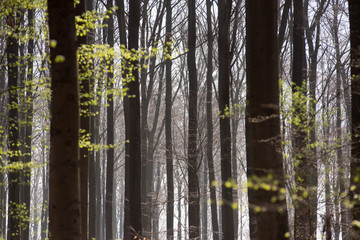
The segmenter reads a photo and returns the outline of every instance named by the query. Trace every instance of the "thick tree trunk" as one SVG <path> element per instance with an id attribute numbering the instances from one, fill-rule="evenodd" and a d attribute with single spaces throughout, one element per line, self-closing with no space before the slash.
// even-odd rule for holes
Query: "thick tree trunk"
<path id="1" fill-rule="evenodd" d="M 133 80 L 126 85 L 129 87 L 128 95 L 133 97 L 127 99 L 127 108 L 125 108 L 126 120 L 126 139 L 129 140 L 126 147 L 129 155 L 126 159 L 125 168 L 125 211 L 125 239 L 131 239 L 142 235 L 141 210 L 141 145 L 140 122 L 140 105 L 139 82 L 139 77 L 137 69 L 132 72 Z M 128 48 L 136 50 L 138 49 L 139 28 L 140 16 L 140 0 L 133 0 L 129 2 L 129 26 L 132 26 L 129 29 L 128 44 Z M 129 64 L 136 66 L 137 68 L 138 61 L 134 61 Z"/>
<path id="2" fill-rule="evenodd" d="M 360 194 L 359 181 L 360 183 L 360 134 L 359 136 L 360 128 L 360 88 L 360 17 L 360 2 L 356 0 L 348 0 L 349 7 L 350 27 L 351 56 L 351 93 L 352 105 L 351 109 L 352 121 L 352 139 L 351 160 L 350 169 L 351 167 L 350 188 L 350 195 L 353 206 L 351 210 L 352 218 L 352 230 L 351 234 L 353 239 L 360 239 L 360 201 L 358 197 Z"/>
<path id="3" fill-rule="evenodd" d="M 192 240 L 200 239 L 200 199 L 198 178 L 197 174 L 198 170 L 197 165 L 197 129 L 198 125 L 197 114 L 197 93 L 198 89 L 196 63 L 196 15 L 195 0 L 189 0 L 188 3 L 188 45 L 187 62 L 189 74 L 189 99 L 188 114 L 189 118 L 188 133 L 188 197 L 189 239 Z"/>
<path id="4" fill-rule="evenodd" d="M 276 191 L 271 191 L 261 188 L 256 190 L 249 185 L 248 191 L 250 218 L 250 239 L 272 239 L 276 240 L 283 239 L 287 239 L 285 235 L 288 231 L 287 207 L 284 195 L 279 192 L 281 188 L 284 188 L 284 174 L 280 150 L 281 143 L 279 113 L 278 56 L 277 25 L 277 0 L 271 0 L 265 1 L 261 0 L 246 0 L 247 40 L 246 48 L 247 54 L 247 107 L 246 130 L 247 161 L 248 181 L 257 184 L 256 179 L 260 179 L 259 183 L 272 184 L 274 180 L 278 183 Z M 275 197 L 278 199 L 273 204 L 270 200 Z M 270 175 L 271 182 L 266 182 Z"/>
<path id="5" fill-rule="evenodd" d="M 50 202 L 49 206 L 50 214 L 50 229 L 51 239 L 72 239 L 77 240 L 81 238 L 81 218 L 79 162 L 79 85 L 77 67 L 76 45 L 75 36 L 75 14 L 74 3 L 71 1 L 48 0 L 49 25 L 50 37 L 51 41 L 56 41 L 56 46 L 50 49 L 51 71 L 51 88 L 52 92 L 51 111 L 50 146 Z"/>
<path id="6" fill-rule="evenodd" d="M 218 40 L 219 50 L 218 54 L 221 61 L 219 61 L 219 101 L 220 123 L 220 134 L 221 158 L 222 202 L 223 200 L 222 209 L 222 231 L 223 239 L 227 239 L 229 240 L 234 239 L 234 219 L 232 206 L 233 202 L 232 191 L 232 185 L 231 150 L 230 112 L 231 112 L 229 103 L 230 95 L 229 89 L 230 87 L 230 65 L 229 42 L 230 16 L 233 1 L 229 0 L 218 2 L 218 11 L 223 14 L 219 14 L 219 36 Z"/>

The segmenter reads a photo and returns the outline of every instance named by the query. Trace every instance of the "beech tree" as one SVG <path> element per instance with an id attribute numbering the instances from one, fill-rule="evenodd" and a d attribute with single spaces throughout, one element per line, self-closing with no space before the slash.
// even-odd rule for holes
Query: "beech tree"
<path id="1" fill-rule="evenodd" d="M 236 187 L 231 184 L 233 181 L 231 171 L 231 143 L 230 120 L 230 75 L 230 56 L 229 51 L 230 47 L 229 42 L 230 18 L 232 6 L 232 0 L 228 0 L 226 1 L 220 1 L 218 7 L 218 11 L 223 14 L 219 14 L 219 34 L 218 43 L 219 51 L 218 56 L 222 59 L 219 63 L 219 102 L 220 122 L 220 133 L 221 155 L 221 169 L 222 191 L 222 199 L 223 203 L 222 208 L 222 230 L 223 238 L 231 240 L 235 238 L 234 233 L 234 222 L 232 188 Z"/>
<path id="2" fill-rule="evenodd" d="M 247 159 L 247 170 L 248 180 L 253 184 L 258 184 L 256 180 L 264 181 L 268 177 L 275 180 L 278 184 L 278 189 L 275 191 L 266 188 L 255 189 L 249 185 L 248 189 L 250 225 L 250 239 L 286 239 L 288 232 L 288 218 L 285 197 L 279 198 L 275 202 L 271 202 L 271 198 L 278 195 L 281 188 L 284 188 L 284 174 L 280 150 L 281 148 L 281 142 L 279 114 L 279 91 L 278 60 L 277 21 L 277 1 L 273 0 L 266 1 L 258 0 L 246 0 L 246 40 L 247 82 L 246 137 Z"/>
<path id="3" fill-rule="evenodd" d="M 360 238 L 360 201 L 359 196 L 360 192 L 359 188 L 360 176 L 360 139 L 359 135 L 360 117 L 360 113 L 359 109 L 360 103 L 360 97 L 359 93 L 360 89 L 360 68 L 359 64 L 360 60 L 360 11 L 360 1 L 348 0 L 349 7 L 350 25 L 351 56 L 351 97 L 352 101 L 351 116 L 352 139 L 351 160 L 350 169 L 351 167 L 350 186 L 350 193 L 352 204 L 351 215 L 352 213 L 352 230 L 351 235 L 354 240 Z"/>
<path id="4" fill-rule="evenodd" d="M 49 0 L 48 5 L 49 27 L 51 47 L 50 51 L 51 69 L 51 90 L 52 94 L 51 99 L 50 158 L 50 197 L 49 201 L 50 219 L 50 225 L 49 227 L 51 239 L 81 239 L 81 219 L 80 188 L 79 183 L 80 179 L 79 172 L 79 86 L 78 76 L 75 31 L 75 14 L 74 3 L 71 1 L 65 1 Z"/>
<path id="5" fill-rule="evenodd" d="M 124 228 L 125 232 L 124 239 L 131 239 L 142 235 L 141 210 L 141 145 L 140 122 L 140 105 L 139 82 L 139 75 L 137 69 L 138 61 L 132 61 L 130 64 L 134 70 L 130 72 L 133 78 L 127 85 L 129 88 L 128 95 L 130 96 L 127 100 L 128 105 L 125 109 L 126 119 L 127 117 L 126 136 L 128 151 L 129 156 L 125 160 L 125 209 L 125 213 Z M 138 47 L 140 15 L 140 0 L 134 0 L 129 2 L 129 27 L 130 25 L 128 36 L 128 48 L 131 50 L 137 51 Z"/>
<path id="6" fill-rule="evenodd" d="M 198 122 L 197 117 L 197 93 L 198 89 L 196 65 L 196 0 L 188 0 L 188 46 L 187 61 L 189 76 L 189 89 L 188 122 L 188 173 L 188 213 L 189 239 L 194 240 L 200 238 L 200 192 L 197 173 L 198 168 L 197 157 L 197 126 Z"/>

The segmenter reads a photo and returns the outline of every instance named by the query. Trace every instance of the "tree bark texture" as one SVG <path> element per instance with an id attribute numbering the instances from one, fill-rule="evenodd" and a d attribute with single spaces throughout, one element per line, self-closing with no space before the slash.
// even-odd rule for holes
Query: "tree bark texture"
<path id="1" fill-rule="evenodd" d="M 234 239 L 234 219 L 232 206 L 233 202 L 232 189 L 232 185 L 233 179 L 232 179 L 231 156 L 231 141 L 230 118 L 230 106 L 229 102 L 230 96 L 230 66 L 229 41 L 230 17 L 232 6 L 232 0 L 226 0 L 224 1 L 219 1 L 218 6 L 218 11 L 222 14 L 219 14 L 219 35 L 218 42 L 219 50 L 218 54 L 221 61 L 219 61 L 219 80 L 218 84 L 219 94 L 220 129 L 221 160 L 221 167 L 222 201 L 223 201 L 222 208 L 222 233 L 223 239 L 227 239 L 229 240 Z"/>
<path id="2" fill-rule="evenodd" d="M 359 186 L 360 178 L 360 111 L 360 42 L 360 2 L 355 0 L 348 0 L 349 7 L 350 27 L 351 56 L 351 89 L 352 105 L 351 109 L 352 117 L 351 129 L 352 139 L 351 160 L 350 169 L 351 167 L 350 186 L 350 200 L 353 201 L 351 210 L 352 218 L 352 229 L 351 234 L 353 239 L 360 239 L 360 190 Z M 352 189 L 354 185 L 357 188 Z"/>
<path id="3" fill-rule="evenodd" d="M 213 125 L 212 110 L 213 92 L 212 88 L 213 76 L 212 78 L 213 70 L 213 41 L 214 39 L 212 27 L 212 20 L 211 16 L 212 12 L 211 10 L 212 4 L 212 0 L 206 0 L 207 28 L 208 28 L 207 37 L 208 42 L 207 43 L 208 51 L 207 66 L 206 87 L 207 91 L 206 100 L 206 104 L 207 138 L 206 153 L 208 165 L 210 193 L 211 216 L 212 228 L 212 232 L 213 240 L 219 240 L 219 229 L 218 222 L 217 205 L 218 207 L 216 196 L 216 184 L 212 184 L 216 182 L 215 175 L 213 155 Z"/>
<path id="4" fill-rule="evenodd" d="M 113 200 L 114 174 L 114 97 L 112 92 L 114 88 L 114 72 L 113 74 L 114 57 L 110 56 L 109 62 L 107 65 L 107 99 L 106 97 L 107 105 L 107 143 L 108 147 L 107 154 L 106 177 L 106 199 L 105 210 L 106 232 L 106 239 L 113 239 L 113 222 L 114 204 Z M 107 42 L 110 48 L 114 48 L 114 23 L 113 14 L 109 15 L 107 30 Z M 110 10 L 113 6 L 113 0 L 107 0 L 107 4 L 106 8 Z"/>
<path id="5" fill-rule="evenodd" d="M 50 114 L 51 112 L 50 143 L 50 197 L 49 201 L 50 219 L 50 231 L 51 239 L 72 239 L 77 240 L 81 238 L 81 218 L 79 162 L 79 145 L 78 141 L 79 137 L 79 87 L 77 67 L 76 42 L 75 37 L 75 15 L 74 2 L 61 0 L 48 0 L 48 7 L 50 41 L 56 41 L 56 46 L 50 49 L 51 71 L 51 86 L 52 96 Z"/>
<path id="6" fill-rule="evenodd" d="M 166 4 L 166 46 L 165 50 L 166 58 L 166 82 L 165 119 L 166 151 L 166 162 L 167 184 L 167 228 L 167 239 L 170 240 L 174 239 L 174 230 L 173 232 L 174 225 L 173 221 L 174 217 L 174 190 L 173 175 L 173 171 L 172 132 L 172 77 L 171 70 L 172 62 L 171 58 L 172 50 L 172 11 L 171 0 L 167 0 L 165 4 Z"/>
<path id="7" fill-rule="evenodd" d="M 139 75 L 137 69 L 132 72 L 133 80 L 126 85 L 129 87 L 128 95 L 130 96 L 127 100 L 127 109 L 125 109 L 127 116 L 125 117 L 128 125 L 126 128 L 126 140 L 130 141 L 126 143 L 129 156 L 126 158 L 125 171 L 125 187 L 127 190 L 125 197 L 125 227 L 124 225 L 125 233 L 125 239 L 133 239 L 135 236 L 138 237 L 142 235 L 141 211 L 141 145 L 140 122 L 140 105 L 139 82 Z M 140 0 L 133 0 L 129 2 L 129 26 L 131 26 L 128 31 L 128 48 L 131 49 L 138 50 L 140 15 Z M 137 68 L 138 61 L 134 61 L 129 63 Z"/>
<path id="8" fill-rule="evenodd" d="M 257 190 L 249 185 L 248 192 L 250 219 L 250 239 L 286 239 L 285 235 L 288 231 L 288 226 L 287 209 L 285 197 L 280 198 L 279 193 L 279 189 L 284 187 L 284 176 L 281 153 L 281 144 L 279 110 L 278 48 L 277 33 L 277 0 L 271 0 L 266 1 L 258 0 L 246 0 L 246 18 L 247 28 L 246 26 L 247 78 L 246 141 L 247 155 L 247 167 L 248 181 L 252 182 L 256 185 L 256 179 L 260 179 L 259 184 L 263 183 L 272 184 L 277 181 L 278 183 L 276 191 L 268 190 L 261 188 Z M 276 202 L 271 203 L 271 197 L 278 197 Z M 265 178 L 270 176 L 271 182 L 266 183 Z"/>
<path id="9" fill-rule="evenodd" d="M 188 47 L 187 60 L 189 76 L 189 100 L 188 113 L 189 117 L 188 130 L 188 213 L 189 223 L 188 221 L 189 231 L 189 239 L 192 240 L 200 239 L 200 197 L 198 177 L 197 158 L 197 129 L 198 125 L 197 114 L 197 97 L 198 85 L 197 81 L 196 58 L 196 15 L 195 0 L 188 0 Z"/>

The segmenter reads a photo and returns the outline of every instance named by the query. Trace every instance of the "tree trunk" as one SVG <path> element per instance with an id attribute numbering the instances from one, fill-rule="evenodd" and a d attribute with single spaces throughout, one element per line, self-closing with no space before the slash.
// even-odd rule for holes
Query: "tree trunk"
<path id="1" fill-rule="evenodd" d="M 293 1 L 294 11 L 293 42 L 293 58 L 292 79 L 293 83 L 292 87 L 293 97 L 293 106 L 294 110 L 292 127 L 293 149 L 293 159 L 295 167 L 294 172 L 295 170 L 296 194 L 300 197 L 296 200 L 294 200 L 295 213 L 294 234 L 295 239 L 299 240 L 306 239 L 311 239 L 314 237 L 311 233 L 311 209 L 309 201 L 309 198 L 303 198 L 304 191 L 311 195 L 307 188 L 309 176 L 308 175 L 309 167 L 313 165 L 310 162 L 310 157 L 306 150 L 307 142 L 307 134 L 308 126 L 303 126 L 307 121 L 306 107 L 304 107 L 302 102 L 295 96 L 304 94 L 303 84 L 306 84 L 306 69 L 304 29 L 304 0 L 299 0 L 297 1 Z M 300 119 L 301 124 L 295 124 L 296 118 Z"/>
<path id="2" fill-rule="evenodd" d="M 128 95 L 133 97 L 128 98 L 128 106 L 125 110 L 127 120 L 126 133 L 126 139 L 130 141 L 126 143 L 129 156 L 126 160 L 125 167 L 125 188 L 127 189 L 125 197 L 126 198 L 125 207 L 126 211 L 125 212 L 125 223 L 124 227 L 125 231 L 125 239 L 132 239 L 141 236 L 142 232 L 141 213 L 141 145 L 140 122 L 140 105 L 139 82 L 139 77 L 137 67 L 138 61 L 133 61 L 129 64 L 136 68 L 132 73 L 133 77 L 132 81 L 126 84 L 129 88 Z M 129 25 L 130 27 L 128 33 L 128 48 L 136 51 L 138 47 L 140 12 L 140 0 L 133 0 L 129 2 Z"/>
<path id="3" fill-rule="evenodd" d="M 233 1 L 229 0 L 218 2 L 218 11 L 223 14 L 219 14 L 219 38 L 218 40 L 219 50 L 218 54 L 221 61 L 219 61 L 219 101 L 220 123 L 220 134 L 221 158 L 222 202 L 223 200 L 222 209 L 222 231 L 223 239 L 227 239 L 229 240 L 234 239 L 234 220 L 232 204 L 233 204 L 232 189 L 233 179 L 232 181 L 231 154 L 231 141 L 230 118 L 230 112 L 231 112 L 229 103 L 230 95 L 229 89 L 230 87 L 230 65 L 229 42 L 230 16 Z"/>
<path id="4" fill-rule="evenodd" d="M 191 240 L 200 239 L 200 205 L 199 186 L 197 172 L 198 172 L 197 163 L 197 129 L 198 125 L 197 114 L 197 93 L 198 89 L 196 63 L 196 15 L 195 0 L 189 0 L 188 3 L 188 45 L 187 62 L 189 74 L 189 99 L 188 114 L 189 118 L 188 133 L 188 197 L 189 239 Z"/>
<path id="5" fill-rule="evenodd" d="M 77 240 L 81 238 L 81 217 L 79 164 L 79 86 L 77 68 L 76 43 L 75 38 L 75 14 L 74 3 L 71 1 L 48 0 L 49 25 L 50 37 L 51 41 L 57 45 L 50 50 L 51 70 L 51 88 L 52 92 L 51 109 L 50 146 L 50 229 L 51 239 L 72 239 Z"/>
<path id="6" fill-rule="evenodd" d="M 113 207 L 114 203 L 113 201 L 114 161 L 114 100 L 112 92 L 114 88 L 114 72 L 113 74 L 114 57 L 110 56 L 109 62 L 107 64 L 107 99 L 106 97 L 107 105 L 107 144 L 108 148 L 107 153 L 106 178 L 106 198 L 105 209 L 106 231 L 106 239 L 110 240 L 114 238 L 113 233 Z M 113 14 L 110 14 L 107 24 L 107 42 L 111 48 L 115 47 L 114 46 L 114 25 Z M 107 9 L 110 10 L 113 6 L 113 0 L 107 0 Z"/>
<path id="7" fill-rule="evenodd" d="M 247 61 L 247 107 L 246 130 L 247 164 L 248 183 L 259 184 L 273 184 L 275 180 L 278 183 L 276 191 L 266 190 L 266 187 L 256 190 L 249 185 L 248 190 L 250 221 L 250 239 L 273 239 L 275 240 L 286 239 L 288 232 L 288 222 L 286 201 L 285 196 L 280 193 L 280 189 L 284 189 L 285 184 L 281 153 L 280 154 L 281 142 L 279 112 L 278 46 L 277 35 L 277 0 L 271 0 L 265 1 L 259 0 L 246 0 L 247 37 L 246 41 Z M 266 178 L 273 180 L 270 182 L 266 182 Z M 278 201 L 269 201 L 274 197 Z M 260 182 L 256 182 L 258 178 Z"/>
<path id="8" fill-rule="evenodd" d="M 172 62 L 171 58 L 172 50 L 172 11 L 171 0 L 167 0 L 165 4 L 166 4 L 166 38 L 165 42 L 166 46 L 165 48 L 166 60 L 166 92 L 165 101 L 166 105 L 165 110 L 165 118 L 166 152 L 166 164 L 167 186 L 167 228 L 167 239 L 170 240 L 174 239 L 174 230 L 173 232 L 174 225 L 173 221 L 174 217 L 174 194 L 173 171 L 173 164 L 172 141 L 172 82 L 171 68 Z"/>
<path id="9" fill-rule="evenodd" d="M 88 57 L 84 48 L 87 43 L 87 39 L 86 34 L 82 36 L 77 36 L 77 43 L 79 58 L 78 56 L 79 68 L 80 98 L 80 137 L 86 139 L 88 134 L 90 134 L 90 126 L 89 103 L 90 85 L 90 81 L 87 75 L 89 64 Z M 82 240 L 88 240 L 88 193 L 89 165 L 89 153 L 88 146 L 85 145 L 80 148 L 80 174 L 81 208 L 81 230 Z M 75 15 L 81 17 L 86 11 L 86 4 L 87 4 L 85 0 L 80 0 L 75 9 Z"/>
<path id="10" fill-rule="evenodd" d="M 206 109 L 207 131 L 207 150 L 206 156 L 208 164 L 210 195 L 211 214 L 212 230 L 213 240 L 219 240 L 219 234 L 218 217 L 217 210 L 216 187 L 216 183 L 214 166 L 213 155 L 213 130 L 212 107 L 212 103 L 213 99 L 212 92 L 213 92 L 212 87 L 213 80 L 212 76 L 213 72 L 213 63 L 212 65 L 213 57 L 213 43 L 214 37 L 213 37 L 211 12 L 212 2 L 211 0 L 206 0 L 207 22 L 207 26 L 208 30 L 207 35 L 208 45 L 207 68 L 206 87 L 207 91 L 206 100 Z"/>
<path id="11" fill-rule="evenodd" d="M 9 93 L 8 104 L 9 108 L 8 113 L 9 117 L 8 124 L 9 125 L 8 150 L 11 154 L 9 158 L 9 163 L 15 166 L 9 170 L 8 175 L 8 231 L 7 235 L 9 240 L 18 239 L 20 238 L 20 227 L 21 219 L 19 210 L 20 198 L 20 170 L 14 165 L 19 163 L 20 158 L 19 147 L 18 143 L 19 139 L 18 104 L 18 95 L 19 53 L 18 54 L 19 45 L 17 37 L 19 23 L 17 18 L 18 14 L 15 6 L 12 10 L 11 14 L 7 19 L 7 23 L 12 32 L 7 39 L 7 54 L 8 76 L 8 85 Z"/>
<path id="12" fill-rule="evenodd" d="M 352 120 L 352 132 L 351 130 L 352 137 L 351 162 L 350 166 L 351 170 L 350 185 L 350 195 L 353 206 L 351 210 L 352 218 L 352 230 L 351 234 L 353 239 L 360 239 L 360 201 L 358 197 L 360 194 L 359 181 L 360 183 L 360 134 L 359 136 L 360 128 L 360 88 L 360 17 L 360 2 L 356 0 L 348 0 L 349 8 L 350 27 L 351 57 L 351 92 L 352 106 L 351 110 Z"/>
<path id="13" fill-rule="evenodd" d="M 96 225 L 96 173 L 95 169 L 96 169 L 95 161 L 96 151 L 92 149 L 89 153 L 89 160 L 88 175 L 89 173 L 88 180 L 88 197 L 89 195 L 88 202 L 89 206 L 88 215 L 88 231 L 89 229 L 88 236 L 90 240 L 96 237 L 95 233 Z M 96 107 L 92 104 L 90 104 L 90 117 L 89 115 L 90 121 L 90 143 L 95 145 L 95 116 L 96 112 L 95 109 Z M 94 63 L 89 63 L 88 67 L 92 73 L 89 77 L 89 87 L 90 97 L 93 93 L 96 97 L 95 89 L 94 68 Z M 93 46 L 95 42 L 95 30 L 92 29 L 87 35 L 87 41 L 88 45 Z M 86 11 L 92 11 L 94 9 L 92 0 L 86 0 Z M 90 49 L 90 55 L 92 52 Z M 94 61 L 93 57 L 91 60 Z"/>
<path id="14" fill-rule="evenodd" d="M 28 44 L 28 55 L 29 57 L 27 71 L 27 81 L 28 83 L 26 87 L 27 90 L 26 95 L 26 114 L 25 139 L 24 162 L 25 166 L 23 176 L 23 184 L 22 201 L 26 210 L 27 210 L 26 216 L 27 222 L 26 220 L 25 225 L 22 229 L 21 237 L 25 240 L 29 239 L 30 223 L 29 225 L 30 215 L 30 196 L 31 174 L 31 168 L 25 165 L 30 164 L 32 155 L 31 156 L 32 144 L 32 135 L 33 113 L 33 83 L 32 85 L 33 77 L 33 55 L 35 44 L 33 38 L 30 38 Z M 28 9 L 28 20 L 29 24 L 28 27 L 30 30 L 34 30 L 34 9 Z"/>

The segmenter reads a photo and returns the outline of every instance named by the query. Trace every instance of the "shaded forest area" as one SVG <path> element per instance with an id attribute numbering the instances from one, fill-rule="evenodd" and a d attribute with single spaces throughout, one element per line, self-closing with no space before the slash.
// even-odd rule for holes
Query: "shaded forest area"
<path id="1" fill-rule="evenodd" d="M 360 0 L 194 0 L 182 1 L 160 0 L 25 0 L 3 0 L 0 5 L 0 170 L 0 239 L 14 240 L 43 239 L 108 239 L 170 239 L 208 240 L 257 239 L 261 240 L 360 239 Z"/>

